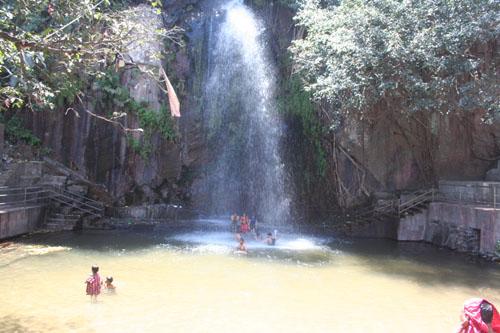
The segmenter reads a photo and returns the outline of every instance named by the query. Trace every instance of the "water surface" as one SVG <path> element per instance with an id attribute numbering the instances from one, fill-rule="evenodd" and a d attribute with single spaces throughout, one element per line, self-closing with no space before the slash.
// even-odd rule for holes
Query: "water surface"
<path id="1" fill-rule="evenodd" d="M 247 236 L 249 252 L 247 256 L 234 254 L 235 240 L 229 232 L 225 221 L 190 221 L 177 228 L 157 228 L 147 231 L 99 231 L 79 233 L 70 232 L 34 235 L 17 239 L 14 243 L 0 250 L 0 291 L 2 298 L 0 305 L 0 332 L 24 331 L 39 332 L 267 332 L 275 331 L 292 332 L 451 332 L 456 326 L 461 304 L 469 297 L 483 296 L 500 305 L 500 270 L 498 266 L 422 244 L 402 243 L 379 240 L 343 240 L 280 232 L 277 247 L 270 247 Z M 102 276 L 113 275 L 117 286 L 117 295 L 100 295 L 98 304 L 91 304 L 85 293 L 84 282 L 94 262 L 100 266 Z"/>

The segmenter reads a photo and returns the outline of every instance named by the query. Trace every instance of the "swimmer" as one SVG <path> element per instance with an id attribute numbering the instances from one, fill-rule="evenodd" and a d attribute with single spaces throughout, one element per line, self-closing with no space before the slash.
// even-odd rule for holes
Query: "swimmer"
<path id="1" fill-rule="evenodd" d="M 266 244 L 272 246 L 276 245 L 276 238 L 273 234 L 269 232 L 268 234 L 267 232 L 267 236 L 265 240 Z"/>
<path id="2" fill-rule="evenodd" d="M 241 237 L 240 236 L 239 243 L 239 244 L 237 248 L 237 251 L 240 252 L 247 254 L 248 253 L 246 248 L 244 239 Z"/>
<path id="3" fill-rule="evenodd" d="M 116 286 L 113 285 L 113 277 L 109 276 L 107 278 L 106 276 L 105 286 L 104 284 L 107 293 L 115 293 L 116 291 Z"/>

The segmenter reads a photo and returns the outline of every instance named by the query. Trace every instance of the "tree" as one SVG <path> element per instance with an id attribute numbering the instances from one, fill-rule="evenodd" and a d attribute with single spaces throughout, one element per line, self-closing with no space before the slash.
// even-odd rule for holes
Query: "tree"
<path id="1" fill-rule="evenodd" d="M 304 80 L 306 88 L 312 92 L 314 99 L 328 102 L 332 107 L 333 115 L 362 114 L 381 101 L 389 101 L 403 112 L 427 111 L 447 113 L 481 108 L 493 115 L 500 112 L 498 101 L 499 82 L 496 76 L 500 58 L 495 43 L 498 37 L 500 2 L 487 0 L 424 0 L 420 1 L 404 0 L 342 0 L 338 5 L 318 0 L 304 0 L 296 16 L 297 24 L 306 28 L 306 38 L 294 41 L 291 47 L 296 70 Z"/>
<path id="2" fill-rule="evenodd" d="M 135 38 L 140 37 L 140 30 L 145 28 L 129 18 L 133 13 L 127 6 L 126 1 L 94 0 L 7 0 L 0 4 L 0 111 L 11 108 L 26 108 L 30 110 L 42 110 L 55 108 L 56 104 L 70 105 L 80 98 L 93 80 L 101 78 L 111 66 L 121 67 L 127 64 L 134 66 L 133 60 L 123 58 L 130 41 L 127 37 L 132 31 Z M 155 32 L 160 39 L 167 39 L 179 44 L 178 29 L 159 29 Z M 157 8 L 157 14 L 161 13 L 159 1 L 151 1 L 151 5 Z M 144 38 L 150 37 L 145 33 Z"/>

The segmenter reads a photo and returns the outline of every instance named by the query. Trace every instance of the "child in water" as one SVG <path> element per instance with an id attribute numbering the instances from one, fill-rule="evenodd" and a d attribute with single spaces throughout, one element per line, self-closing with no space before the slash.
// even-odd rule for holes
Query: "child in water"
<path id="1" fill-rule="evenodd" d="M 239 240 L 239 244 L 237 248 L 237 251 L 244 252 L 246 255 L 247 251 L 243 237 L 240 237 Z"/>
<path id="2" fill-rule="evenodd" d="M 110 277 L 106 277 L 105 286 L 106 292 L 109 293 L 115 293 L 116 289 L 116 287 L 112 284 L 113 282 L 113 277 L 109 276 Z"/>
<path id="3" fill-rule="evenodd" d="M 91 267 L 92 273 L 92 275 L 85 281 L 86 285 L 86 294 L 91 296 L 91 302 L 93 303 L 97 302 L 97 297 L 100 293 L 101 285 L 102 284 L 100 278 L 99 273 L 98 275 L 99 267 L 95 265 Z"/>
<path id="4" fill-rule="evenodd" d="M 273 246 L 276 245 L 277 235 L 277 230 L 274 230 L 274 234 L 270 233 L 272 232 L 267 233 L 267 237 L 265 241 L 267 245 Z"/>

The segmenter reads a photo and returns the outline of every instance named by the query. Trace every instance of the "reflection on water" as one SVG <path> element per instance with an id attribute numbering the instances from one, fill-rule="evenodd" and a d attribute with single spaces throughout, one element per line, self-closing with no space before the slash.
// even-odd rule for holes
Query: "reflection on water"
<path id="1" fill-rule="evenodd" d="M 43 234 L 21 238 L 0 250 L 0 291 L 2 298 L 0 305 L 0 332 L 30 331 L 37 332 L 71 331 L 78 332 L 241 332 L 272 331 L 305 332 L 450 332 L 455 328 L 462 302 L 469 297 L 483 296 L 500 305 L 500 268 L 496 265 L 480 261 L 470 261 L 468 257 L 422 244 L 402 243 L 378 240 L 341 240 L 278 232 L 278 244 L 273 248 L 247 235 L 249 254 L 245 256 L 233 254 L 236 243 L 233 235 L 226 231 L 228 223 L 214 220 L 138 232 L 128 231 Z M 91 304 L 84 294 L 84 282 L 94 262 L 101 266 L 101 276 L 114 275 L 117 295 L 101 295 L 98 304 Z"/>

